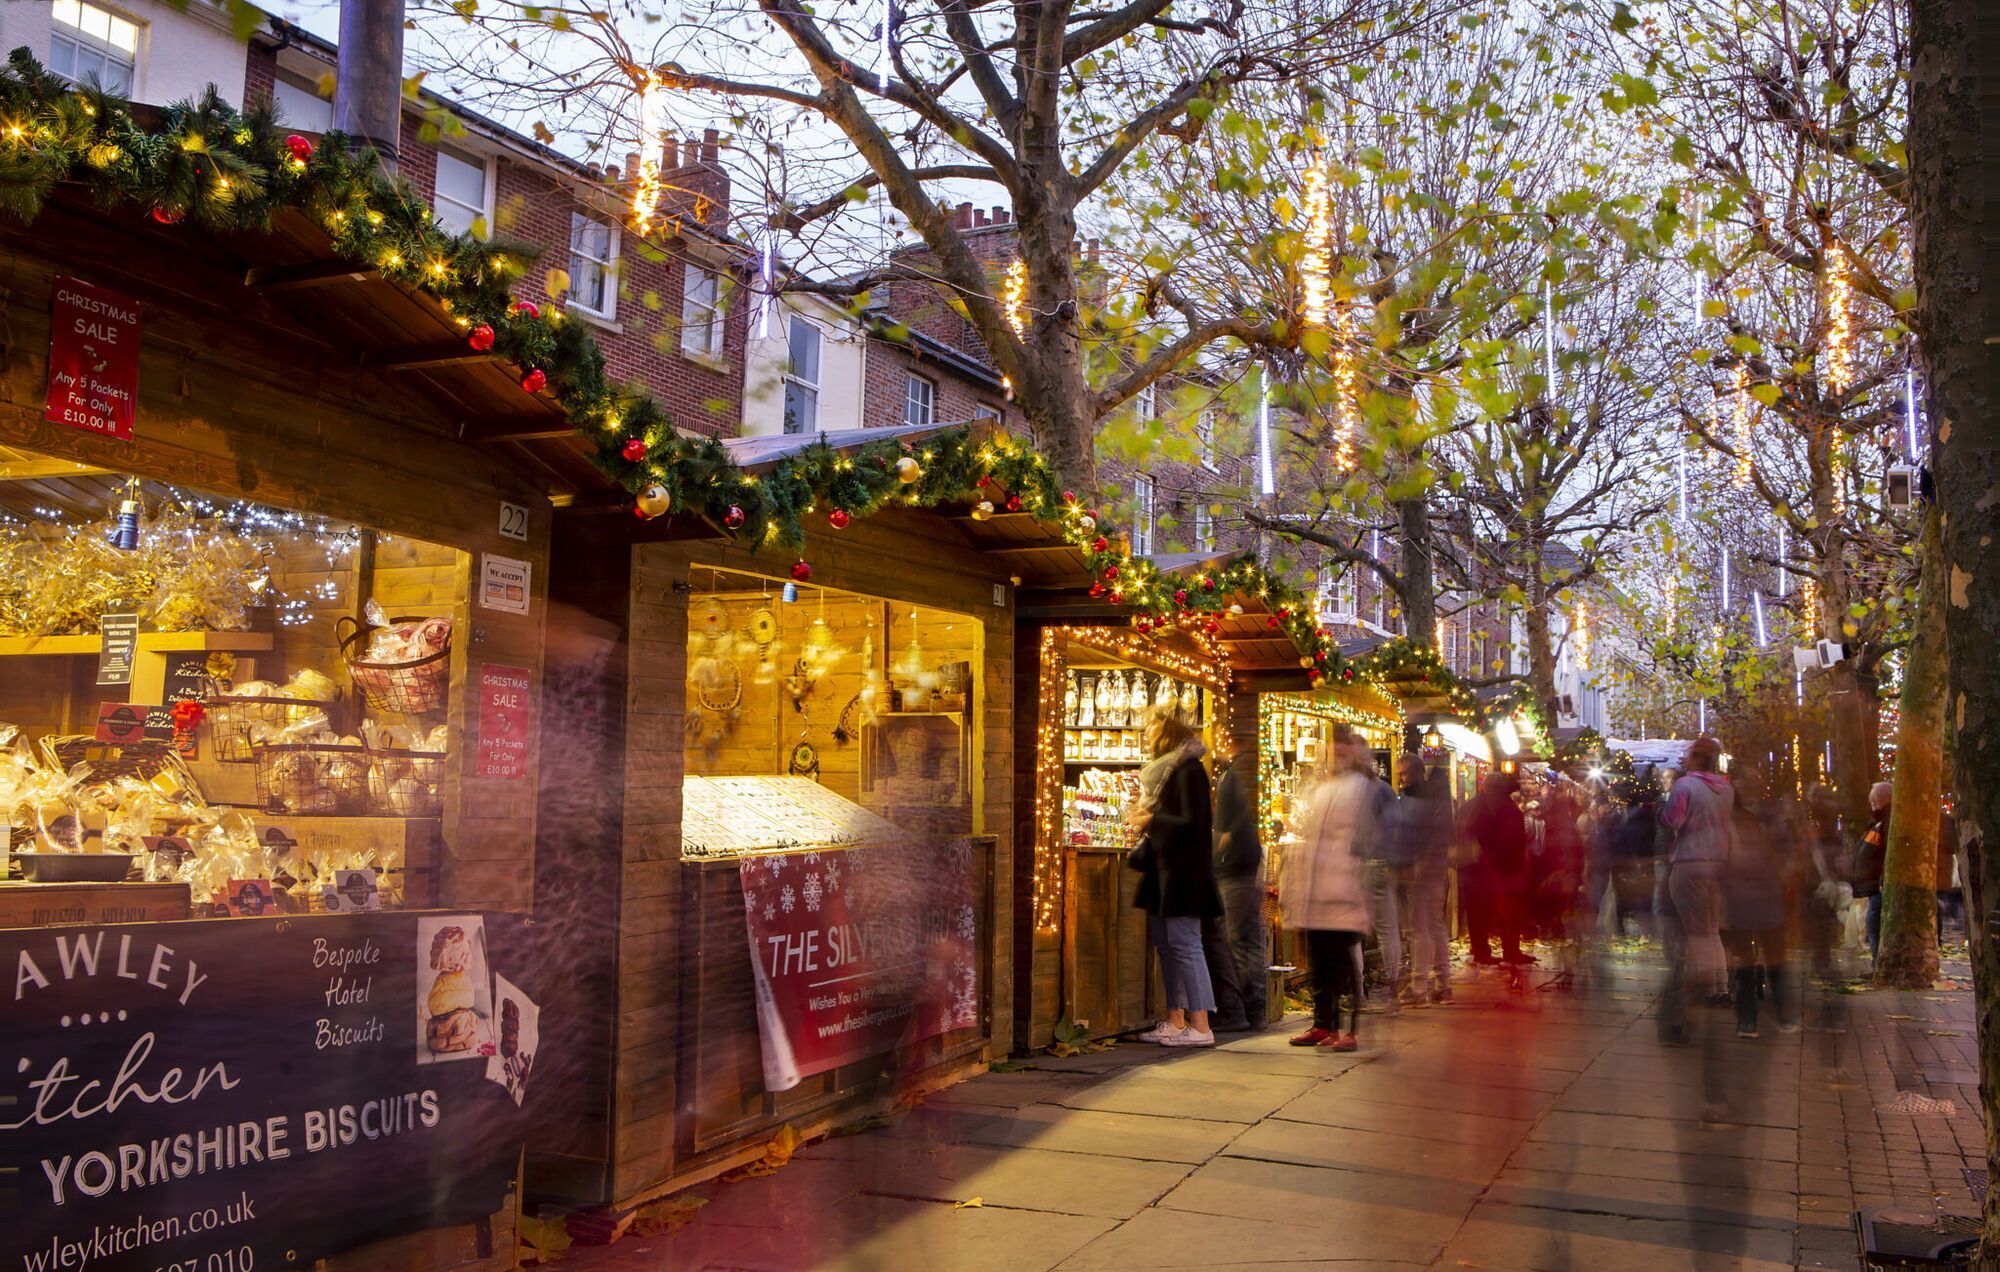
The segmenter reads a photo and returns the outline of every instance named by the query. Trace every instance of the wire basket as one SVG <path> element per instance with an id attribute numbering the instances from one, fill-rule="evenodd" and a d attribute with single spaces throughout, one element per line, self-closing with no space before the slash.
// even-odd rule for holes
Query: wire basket
<path id="1" fill-rule="evenodd" d="M 371 634 L 379 629 L 345 614 L 336 621 L 335 632 L 353 686 L 370 708 L 410 715 L 424 715 L 442 710 L 446 706 L 450 674 L 450 639 L 437 651 L 420 659 L 398 663 L 373 662 L 364 657 Z M 396 626 L 425 622 L 423 617 L 395 616 L 389 621 Z"/>
<path id="2" fill-rule="evenodd" d="M 254 744 L 252 749 L 258 805 L 268 813 L 315 815 L 364 814 L 370 811 L 370 755 L 364 746 L 332 744 Z"/>
<path id="3" fill-rule="evenodd" d="M 261 730 L 279 731 L 300 718 L 298 713 L 312 711 L 330 714 L 336 705 L 332 702 L 284 697 L 253 697 L 214 695 L 207 700 L 208 715 L 205 722 L 210 730 L 210 754 L 215 761 L 230 763 L 252 763 L 255 735 Z"/>
<path id="4" fill-rule="evenodd" d="M 376 750 L 370 752 L 371 771 L 369 785 L 371 801 L 376 812 L 397 817 L 434 817 L 442 812 L 441 784 L 443 780 L 446 755 L 440 752 L 421 752 L 405 750 Z"/>
<path id="5" fill-rule="evenodd" d="M 89 735 L 47 735 L 38 744 L 49 767 L 66 774 L 80 764 L 88 766 L 87 784 L 108 784 L 127 777 L 153 786 L 163 794 L 186 797 L 202 803 L 198 784 L 171 742 L 151 741 L 120 743 L 102 742 Z"/>

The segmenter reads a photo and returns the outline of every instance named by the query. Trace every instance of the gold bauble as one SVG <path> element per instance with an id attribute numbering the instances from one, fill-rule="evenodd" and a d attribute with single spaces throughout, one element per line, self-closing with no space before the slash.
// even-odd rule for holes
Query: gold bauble
<path id="1" fill-rule="evenodd" d="M 666 513 L 671 507 L 671 499 L 668 491 L 663 485 L 655 484 L 647 487 L 638 494 L 635 505 L 639 514 L 646 519 L 656 518 Z"/>

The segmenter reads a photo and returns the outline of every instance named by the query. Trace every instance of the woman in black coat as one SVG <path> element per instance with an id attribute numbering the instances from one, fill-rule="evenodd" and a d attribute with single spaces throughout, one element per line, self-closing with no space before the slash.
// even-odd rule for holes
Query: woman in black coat
<path id="1" fill-rule="evenodd" d="M 1163 712 L 1148 723 L 1148 751 L 1154 758 L 1140 771 L 1141 796 L 1130 821 L 1143 837 L 1132 862 L 1142 873 L 1134 904 L 1148 912 L 1152 940 L 1159 954 L 1168 1010 L 1166 1020 L 1146 1038 L 1171 1046 L 1209 1046 L 1215 1043 L 1208 1016 L 1216 1004 L 1201 944 L 1201 920 L 1222 915 L 1221 897 L 1213 874 L 1213 832 L 1209 777 L 1200 759 L 1205 749 L 1191 727 L 1177 715 Z"/>

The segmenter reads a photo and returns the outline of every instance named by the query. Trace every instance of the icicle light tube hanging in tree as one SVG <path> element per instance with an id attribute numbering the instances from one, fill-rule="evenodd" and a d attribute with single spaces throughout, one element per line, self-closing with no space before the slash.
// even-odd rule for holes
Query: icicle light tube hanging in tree
<path id="1" fill-rule="evenodd" d="M 1306 225 L 1305 248 L 1301 262 L 1303 289 L 1303 321 L 1308 328 L 1325 328 L 1330 321 L 1332 257 L 1331 206 L 1325 168 L 1316 155 L 1305 175 L 1304 206 Z"/>
<path id="2" fill-rule="evenodd" d="M 1275 495 L 1275 482 L 1270 421 L 1270 367 L 1262 364 L 1259 370 L 1260 396 L 1257 420 L 1257 456 L 1259 493 L 1264 496 Z"/>
<path id="3" fill-rule="evenodd" d="M 1334 462 L 1341 471 L 1351 471 L 1356 463 L 1355 443 L 1358 427 L 1359 405 L 1359 376 L 1352 301 L 1336 303 L 1333 357 L 1333 371 L 1335 398 L 1335 435 Z"/>

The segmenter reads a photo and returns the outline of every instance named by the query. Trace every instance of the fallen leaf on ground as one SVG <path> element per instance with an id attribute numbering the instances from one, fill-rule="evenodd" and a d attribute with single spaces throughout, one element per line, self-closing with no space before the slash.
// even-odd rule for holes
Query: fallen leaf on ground
<path id="1" fill-rule="evenodd" d="M 700 1210 L 709 1201 L 705 1197 L 692 1196 L 683 1198 L 668 1198 L 642 1206 L 634 1215 L 630 1230 L 634 1235 L 647 1237 L 667 1235 L 692 1222 Z"/>
<path id="2" fill-rule="evenodd" d="M 976 1196 L 959 1202 L 954 1205 L 954 1210 L 958 1210 L 968 1208 L 983 1208 L 983 1197 Z"/>
<path id="3" fill-rule="evenodd" d="M 522 1263 L 553 1263 L 573 1244 L 562 1219 L 545 1220 L 532 1215 L 522 1215 L 519 1221 L 518 1230 Z"/>
<path id="4" fill-rule="evenodd" d="M 767 1144 L 763 1156 L 757 1160 L 723 1174 L 721 1178 L 729 1182 L 771 1175 L 787 1164 L 802 1142 L 802 1137 L 794 1126 L 785 1123 Z"/>

